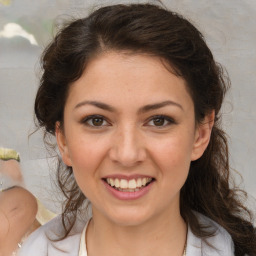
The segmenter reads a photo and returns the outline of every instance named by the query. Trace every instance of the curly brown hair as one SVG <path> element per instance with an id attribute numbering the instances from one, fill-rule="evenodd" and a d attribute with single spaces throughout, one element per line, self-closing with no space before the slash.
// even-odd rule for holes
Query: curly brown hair
<path id="1" fill-rule="evenodd" d="M 220 111 L 225 94 L 229 86 L 229 80 L 222 67 L 216 62 L 201 33 L 187 20 L 180 15 L 164 8 L 149 4 L 131 4 L 129 5 L 115 5 L 100 8 L 85 18 L 75 20 L 60 31 L 45 50 L 42 56 L 42 63 L 43 73 L 40 86 L 35 101 L 35 113 L 38 121 L 37 125 L 44 128 L 46 134 L 55 134 L 55 125 L 58 120 L 62 126 L 64 108 L 70 84 L 80 78 L 89 61 L 106 50 L 123 51 L 129 51 L 133 53 L 143 53 L 162 58 L 170 64 L 175 75 L 182 77 L 186 82 L 195 106 L 195 118 L 198 124 L 213 110 L 215 111 L 215 121 L 212 132 L 209 145 L 201 158 L 192 162 L 187 180 L 181 190 L 180 203 L 182 217 L 190 226 L 192 231 L 196 236 L 203 237 L 213 235 L 200 225 L 193 211 L 199 212 L 212 219 L 226 229 L 232 237 L 235 247 L 235 255 L 256 255 L 256 246 L 255 229 L 252 223 L 252 213 L 244 206 L 239 193 L 243 191 L 230 187 L 230 172 L 228 146 L 226 135 L 221 128 L 221 115 Z M 86 199 L 76 183 L 71 167 L 64 166 L 60 163 L 58 170 L 58 183 L 66 198 L 62 219 L 66 237 L 74 224 L 79 210 Z"/>

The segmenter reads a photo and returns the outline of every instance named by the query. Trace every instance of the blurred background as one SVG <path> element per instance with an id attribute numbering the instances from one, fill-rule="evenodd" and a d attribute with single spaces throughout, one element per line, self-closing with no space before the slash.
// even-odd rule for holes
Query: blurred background
<path id="1" fill-rule="evenodd" d="M 75 17 L 83 17 L 94 9 L 107 4 L 153 2 L 157 1 L 105 1 L 83 0 L 0 0 L 0 147 L 12 148 L 20 152 L 22 168 L 27 188 L 34 194 L 50 209 L 55 212 L 60 212 L 59 195 L 56 191 L 55 182 L 54 159 L 48 156 L 43 143 L 42 135 L 40 131 L 33 133 L 35 129 L 33 121 L 33 105 L 36 91 L 39 85 L 40 71 L 40 55 L 58 29 L 66 22 Z M 223 125 L 230 138 L 230 144 L 231 166 L 243 176 L 243 183 L 237 174 L 236 181 L 251 195 L 256 198 L 256 78 L 256 0 L 214 0 L 210 1 L 200 0 L 163 0 L 162 2 L 169 8 L 184 15 L 198 27 L 204 34 L 207 42 L 214 54 L 217 61 L 224 65 L 230 75 L 232 87 L 228 94 L 222 110 L 223 114 Z"/>

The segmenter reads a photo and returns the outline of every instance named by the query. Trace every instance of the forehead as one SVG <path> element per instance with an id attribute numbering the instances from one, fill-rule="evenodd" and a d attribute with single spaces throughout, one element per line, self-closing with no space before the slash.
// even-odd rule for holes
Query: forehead
<path id="1" fill-rule="evenodd" d="M 171 72 L 166 63 L 158 57 L 139 54 L 129 54 L 114 52 L 107 52 L 96 57 L 88 63 L 81 77 L 71 85 L 67 101 L 68 105 L 71 101 L 72 105 L 83 100 L 95 100 L 104 102 L 108 104 L 114 104 L 118 105 L 122 103 L 127 103 L 131 105 L 132 102 L 138 105 L 148 104 L 165 100 L 174 100 L 191 107 L 193 104 L 192 100 L 187 90 L 186 83 L 181 77 L 178 77 Z"/>

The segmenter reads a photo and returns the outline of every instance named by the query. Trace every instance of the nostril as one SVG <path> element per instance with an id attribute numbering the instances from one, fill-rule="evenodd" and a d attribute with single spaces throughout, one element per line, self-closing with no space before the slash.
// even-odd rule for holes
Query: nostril
<path id="1" fill-rule="evenodd" d="M 128 131 L 123 137 L 118 139 L 117 137 L 113 139 L 113 144 L 109 152 L 109 156 L 112 161 L 121 165 L 125 167 L 130 167 L 142 162 L 146 159 L 146 152 L 144 146 L 140 143 L 140 139 L 136 139 L 133 135 L 132 139 L 131 136 L 127 135 Z"/>

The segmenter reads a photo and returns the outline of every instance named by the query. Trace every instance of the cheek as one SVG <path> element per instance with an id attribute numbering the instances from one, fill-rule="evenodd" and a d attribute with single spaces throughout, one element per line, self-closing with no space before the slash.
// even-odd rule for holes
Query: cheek
<path id="1" fill-rule="evenodd" d="M 157 158 L 162 159 L 160 162 L 172 165 L 177 165 L 177 166 L 183 163 L 184 161 L 189 162 L 191 161 L 191 155 L 193 147 L 193 137 L 188 134 L 182 135 L 184 136 L 174 135 L 170 136 L 167 138 L 165 138 L 161 141 L 151 141 L 151 151 Z"/>
<path id="2" fill-rule="evenodd" d="M 101 151 L 96 147 L 89 147 L 88 144 L 80 144 L 75 150 L 71 151 L 71 155 L 72 167 L 74 175 L 74 176 L 79 187 L 85 196 L 90 199 L 91 191 L 94 191 L 95 184 L 95 180 L 98 180 L 98 176 L 99 174 L 97 170 L 101 162 L 102 156 Z"/>
<path id="3" fill-rule="evenodd" d="M 154 162 L 158 166 L 161 171 L 161 175 L 165 177 L 169 177 L 172 181 L 172 183 L 179 183 L 184 182 L 187 176 L 189 169 L 191 160 L 192 146 L 190 136 L 172 136 L 174 137 L 167 138 L 161 143 L 153 142 L 150 153 Z M 166 179 L 167 184 L 170 180 Z"/>
<path id="4" fill-rule="evenodd" d="M 80 136 L 78 141 L 74 140 L 69 145 L 69 153 L 72 165 L 74 171 L 76 176 L 87 176 L 91 174 L 96 170 L 103 160 L 106 153 L 106 144 L 103 140 L 97 139 L 99 140 L 95 140 L 89 137 L 84 137 Z"/>

